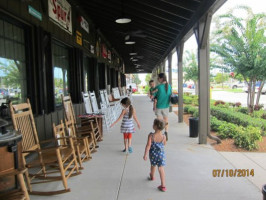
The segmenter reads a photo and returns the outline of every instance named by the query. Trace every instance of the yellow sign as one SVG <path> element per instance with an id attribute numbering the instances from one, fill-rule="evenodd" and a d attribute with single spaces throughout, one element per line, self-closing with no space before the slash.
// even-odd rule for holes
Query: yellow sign
<path id="1" fill-rule="evenodd" d="M 82 46 L 82 34 L 78 31 L 76 31 L 76 43 Z"/>

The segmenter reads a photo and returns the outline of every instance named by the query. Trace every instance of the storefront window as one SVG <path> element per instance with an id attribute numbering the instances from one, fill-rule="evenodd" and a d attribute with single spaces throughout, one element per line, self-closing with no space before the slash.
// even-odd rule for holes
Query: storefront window
<path id="1" fill-rule="evenodd" d="M 67 95 L 68 93 L 69 83 L 68 79 L 69 81 L 68 75 L 69 77 L 69 67 L 68 50 L 66 47 L 56 44 L 58 43 L 53 43 L 52 45 L 53 61 L 54 81 L 54 89 L 55 101 L 55 105 L 56 107 L 60 107 L 62 104 L 61 95 Z"/>
<path id="2" fill-rule="evenodd" d="M 27 90 L 26 81 L 26 69 L 25 48 L 24 29 L 23 29 L 5 21 L 0 19 L 0 106 L 5 103 L 10 99 L 14 104 L 24 102 L 26 99 Z"/>

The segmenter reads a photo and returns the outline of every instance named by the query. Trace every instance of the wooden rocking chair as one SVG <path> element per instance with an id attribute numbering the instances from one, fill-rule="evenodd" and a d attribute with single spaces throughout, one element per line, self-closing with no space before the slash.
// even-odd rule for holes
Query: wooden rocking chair
<path id="1" fill-rule="evenodd" d="M 93 138 L 93 134 L 94 133 L 90 132 L 90 137 L 79 135 L 77 135 L 75 127 L 73 120 L 69 120 L 65 119 L 65 123 L 66 131 L 70 137 L 71 136 L 74 137 L 76 141 L 76 143 L 79 147 L 80 155 L 79 153 L 78 159 L 81 167 L 81 163 L 83 162 L 91 159 L 91 152 L 94 151 L 95 147 L 94 141 Z"/>
<path id="2" fill-rule="evenodd" d="M 68 137 L 53 139 L 45 141 L 39 142 L 38 135 L 36 129 L 31 107 L 29 100 L 27 100 L 27 103 L 17 104 L 19 105 L 13 105 L 10 102 L 10 110 L 13 123 L 14 129 L 21 132 L 22 136 L 22 143 L 23 163 L 25 167 L 29 168 L 34 168 L 34 174 L 25 173 L 27 185 L 29 190 L 30 194 L 43 195 L 53 195 L 71 191 L 70 190 L 67 185 L 67 179 L 71 176 L 75 175 L 80 174 L 78 167 L 72 138 Z M 31 184 L 44 183 L 58 180 L 62 180 L 64 188 L 63 190 L 53 191 L 33 191 Z M 63 139 L 68 140 L 68 145 L 58 145 L 57 141 Z M 51 145 L 52 143 L 55 145 L 44 148 L 41 148 L 41 143 Z M 26 156 L 32 155 L 30 161 L 26 161 Z M 55 173 L 59 173 L 59 176 L 53 175 Z M 38 181 L 34 179 L 38 177 Z"/>
<path id="3" fill-rule="evenodd" d="M 92 138 L 94 142 L 94 147 L 98 147 L 97 144 L 97 138 L 99 134 L 99 128 L 97 119 L 95 120 L 93 120 L 90 118 L 84 121 L 83 121 L 81 126 L 78 126 L 77 123 L 74 110 L 73 107 L 72 101 L 70 96 L 65 96 L 61 95 L 62 99 L 63 106 L 64 108 L 64 112 L 67 120 L 71 120 L 75 123 L 74 124 L 76 130 L 76 134 L 79 136 L 85 136 L 92 137 Z M 95 152 L 96 151 L 95 149 L 91 152 Z"/>
<path id="4" fill-rule="evenodd" d="M 105 113 L 101 113 L 98 109 L 98 107 L 96 98 L 92 101 L 91 95 L 87 92 L 82 92 L 82 95 L 85 108 L 85 112 L 86 114 L 81 116 L 81 122 L 82 124 L 86 124 L 88 120 L 94 120 L 94 124 L 95 130 L 93 131 L 97 134 L 95 136 L 96 141 L 102 141 L 103 133 L 102 126 L 102 122 L 101 124 L 104 114 Z M 95 98 L 95 94 L 93 91 L 94 96 Z M 95 109 L 96 107 L 97 109 Z"/>
<path id="5" fill-rule="evenodd" d="M 28 169 L 19 170 L 13 169 L 13 170 L 6 172 L 1 172 L 0 174 L 0 178 L 3 178 L 11 176 L 17 176 L 18 184 L 19 182 L 20 189 L 16 189 L 5 192 L 1 192 L 0 197 L 1 200 L 30 200 L 26 186 L 24 180 L 23 175 L 26 171 Z"/>

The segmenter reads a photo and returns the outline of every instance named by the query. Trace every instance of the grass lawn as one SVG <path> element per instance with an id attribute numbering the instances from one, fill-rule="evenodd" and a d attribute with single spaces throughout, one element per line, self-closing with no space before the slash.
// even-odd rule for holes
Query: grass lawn
<path id="1" fill-rule="evenodd" d="M 223 88 L 225 89 L 219 88 L 215 88 L 211 90 L 214 91 L 223 91 L 237 93 L 243 93 L 243 91 L 240 87 L 240 89 L 233 89 Z"/>

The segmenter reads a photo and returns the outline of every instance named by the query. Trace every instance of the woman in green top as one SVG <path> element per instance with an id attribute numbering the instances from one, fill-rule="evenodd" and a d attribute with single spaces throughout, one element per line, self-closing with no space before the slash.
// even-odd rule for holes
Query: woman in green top
<path id="1" fill-rule="evenodd" d="M 168 141 L 168 117 L 170 101 L 171 92 L 172 90 L 170 85 L 168 84 L 166 75 L 164 73 L 160 73 L 158 76 L 158 80 L 160 84 L 156 86 L 154 92 L 156 91 L 156 93 L 154 94 L 157 99 L 157 102 L 156 109 L 155 113 L 158 119 L 163 119 L 165 123 L 165 134 Z"/>

